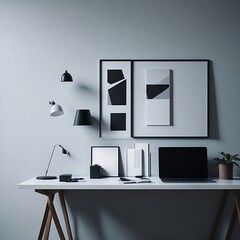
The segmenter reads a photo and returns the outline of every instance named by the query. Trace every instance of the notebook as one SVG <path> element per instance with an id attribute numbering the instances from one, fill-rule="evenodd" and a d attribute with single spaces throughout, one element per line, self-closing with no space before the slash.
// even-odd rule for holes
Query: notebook
<path id="1" fill-rule="evenodd" d="M 193 181 L 194 182 L 212 182 L 212 180 L 208 178 L 208 168 L 207 147 L 159 147 L 159 176 L 163 182 L 189 182 Z"/>

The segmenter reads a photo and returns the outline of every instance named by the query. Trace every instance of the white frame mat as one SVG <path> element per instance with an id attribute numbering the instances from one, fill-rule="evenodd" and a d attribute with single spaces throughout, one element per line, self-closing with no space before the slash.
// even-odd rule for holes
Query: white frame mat
<path id="1" fill-rule="evenodd" d="M 106 177 L 115 177 L 119 176 L 119 147 L 117 146 L 92 146 L 91 149 L 91 165 L 95 165 L 96 164 L 100 166 L 101 166 L 101 176 Z"/>
<path id="2" fill-rule="evenodd" d="M 133 105 L 132 122 L 132 137 L 208 137 L 208 72 L 209 60 L 133 60 L 132 65 L 133 76 L 132 79 L 133 83 L 132 96 Z M 149 101 L 146 90 L 149 81 L 156 85 L 158 80 L 165 81 L 165 84 L 169 84 L 168 93 L 160 99 L 153 99 Z M 146 72 L 154 73 L 148 78 Z M 168 73 L 169 70 L 169 75 L 166 75 L 164 80 L 163 74 Z M 159 78 L 156 78 L 156 74 L 159 74 Z"/>

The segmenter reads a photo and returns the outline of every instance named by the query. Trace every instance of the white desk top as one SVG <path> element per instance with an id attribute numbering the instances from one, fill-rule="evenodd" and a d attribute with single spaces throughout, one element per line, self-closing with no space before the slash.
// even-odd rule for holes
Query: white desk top
<path id="1" fill-rule="evenodd" d="M 78 190 L 240 190 L 240 179 L 230 180 L 214 180 L 217 182 L 201 183 L 164 183 L 157 177 L 150 177 L 152 183 L 143 183 L 125 184 L 120 181 L 118 177 L 108 177 L 110 178 L 93 179 L 85 178 L 85 180 L 83 181 L 69 183 L 67 182 L 59 182 L 59 179 L 53 180 L 38 180 L 35 178 L 33 178 L 21 183 L 18 185 L 19 189 L 45 189 Z M 133 177 L 129 179 L 134 179 Z"/>

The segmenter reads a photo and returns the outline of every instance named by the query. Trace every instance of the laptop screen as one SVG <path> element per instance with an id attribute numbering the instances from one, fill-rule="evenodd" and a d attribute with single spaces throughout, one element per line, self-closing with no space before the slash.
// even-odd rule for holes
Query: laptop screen
<path id="1" fill-rule="evenodd" d="M 193 178 L 191 179 L 198 178 L 208 178 L 208 168 L 207 151 L 207 147 L 159 147 L 159 177 L 162 178 Z"/>

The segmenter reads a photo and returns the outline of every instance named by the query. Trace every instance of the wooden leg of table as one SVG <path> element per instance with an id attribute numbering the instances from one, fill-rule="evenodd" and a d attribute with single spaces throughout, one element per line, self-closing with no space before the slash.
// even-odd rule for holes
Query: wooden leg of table
<path id="1" fill-rule="evenodd" d="M 221 201 L 220 205 L 218 209 L 217 214 L 215 218 L 215 220 L 211 231 L 210 240 L 214 240 L 215 235 L 222 216 L 224 208 L 225 207 L 228 195 L 228 191 L 224 191 Z"/>
<path id="2" fill-rule="evenodd" d="M 70 226 L 70 224 L 67 211 L 66 204 L 64 199 L 64 195 L 62 191 L 60 191 L 59 194 L 59 196 L 61 204 L 63 214 L 65 222 L 66 227 L 69 240 L 73 240 L 72 234 Z"/>
<path id="3" fill-rule="evenodd" d="M 45 229 L 44 240 L 48 240 L 49 238 L 50 229 L 51 227 L 52 215 L 50 211 L 50 209 L 48 205 L 48 204 L 47 202 L 46 207 L 47 207 L 49 211 L 48 210 L 48 215 L 47 220 L 45 225 Z M 53 202 L 54 200 L 54 198 L 55 194 L 53 194 L 52 199 Z"/>
<path id="4" fill-rule="evenodd" d="M 49 208 L 47 203 L 46 205 L 45 212 L 43 218 L 41 226 L 38 237 L 38 240 L 41 240 L 43 236 L 45 228 L 48 218 L 50 211 L 49 213 Z"/>
<path id="5" fill-rule="evenodd" d="M 236 206 L 235 204 L 232 215 L 228 229 L 225 240 L 230 240 L 231 238 L 234 227 L 235 221 L 236 223 L 237 215 L 237 211 Z"/>
<path id="6" fill-rule="evenodd" d="M 64 234 L 62 229 L 58 218 L 57 215 L 53 202 L 53 198 L 52 200 L 51 195 L 48 199 L 48 205 L 53 219 L 57 229 L 59 236 L 61 240 L 65 240 Z"/>
<path id="7" fill-rule="evenodd" d="M 55 194 L 59 192 L 58 190 L 35 190 L 35 191 L 48 197 L 47 201 L 47 205 L 45 211 L 41 227 L 38 239 L 41 240 L 45 229 L 45 233 L 44 240 L 47 240 L 49 236 L 50 229 L 51 223 L 51 219 L 53 218 L 55 224 L 60 238 L 61 240 L 65 240 L 64 234 L 61 227 L 53 202 Z"/>
<path id="8" fill-rule="evenodd" d="M 50 229 L 51 225 L 52 217 L 50 210 L 49 212 L 46 224 L 45 231 L 44 240 L 48 240 L 49 238 Z"/>
<path id="9" fill-rule="evenodd" d="M 237 212 L 238 220 L 239 218 L 239 224 L 240 222 L 240 195 L 239 191 L 234 191 L 235 201 Z"/>

